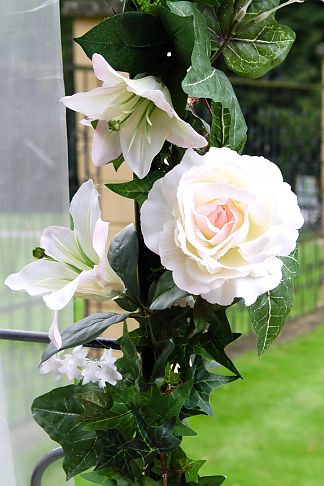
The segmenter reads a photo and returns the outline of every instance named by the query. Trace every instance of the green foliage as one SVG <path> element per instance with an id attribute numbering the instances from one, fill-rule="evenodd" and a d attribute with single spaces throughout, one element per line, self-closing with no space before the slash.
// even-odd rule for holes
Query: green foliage
<path id="1" fill-rule="evenodd" d="M 208 98 L 222 105 L 223 109 L 227 109 L 231 117 L 231 124 L 229 130 L 229 146 L 234 149 L 240 150 L 244 144 L 246 139 L 246 132 L 247 128 L 238 102 L 231 84 L 224 73 L 212 67 L 210 58 L 211 54 L 211 47 L 206 20 L 202 13 L 191 2 L 167 2 L 170 10 L 181 18 L 192 17 L 193 28 L 195 39 L 194 47 L 192 51 L 191 65 L 185 78 L 182 83 L 183 90 L 190 96 L 198 98 Z"/>
<path id="2" fill-rule="evenodd" d="M 90 386 L 74 385 L 70 385 L 65 387 L 55 389 L 48 393 L 35 399 L 32 408 L 33 417 L 36 421 L 48 434 L 53 440 L 60 443 L 63 448 L 65 454 L 63 466 L 68 479 L 94 466 L 99 456 L 100 444 L 100 440 L 95 432 L 83 432 L 81 418 L 84 409 L 78 399 L 80 397 L 89 390 Z"/>
<path id="3" fill-rule="evenodd" d="M 258 339 L 258 353 L 261 354 L 269 347 L 280 332 L 292 307 L 294 296 L 294 278 L 298 272 L 297 249 L 289 257 L 282 257 L 283 264 L 282 269 L 282 279 L 278 287 L 259 296 L 255 303 L 249 307 L 249 311 L 250 317 L 253 327 Z"/>
<path id="4" fill-rule="evenodd" d="M 229 139 L 231 119 L 231 114 L 229 108 L 224 108 L 222 104 L 218 102 L 212 102 L 211 108 L 212 116 L 212 123 L 210 131 L 210 135 L 209 140 L 210 146 L 219 147 L 229 146 Z"/>
<path id="5" fill-rule="evenodd" d="M 114 192 L 124 197 L 129 198 L 134 200 L 141 206 L 147 198 L 148 193 L 152 187 L 155 181 L 162 177 L 163 173 L 159 171 L 151 171 L 147 176 L 142 179 L 135 178 L 132 181 L 120 183 L 110 183 L 105 185 Z"/>
<path id="6" fill-rule="evenodd" d="M 208 360 L 214 360 L 239 377 L 241 376 L 231 360 L 225 353 L 225 347 L 238 338 L 241 335 L 237 333 L 232 333 L 225 311 L 211 312 L 207 307 L 206 316 L 206 321 L 210 324 L 207 332 L 200 335 L 195 336 L 194 343 L 194 352 Z"/>
<path id="7" fill-rule="evenodd" d="M 125 321 L 123 329 L 123 336 L 119 339 L 119 343 L 124 356 L 117 361 L 118 368 L 123 377 L 122 382 L 120 386 L 125 387 L 132 385 L 138 385 L 139 380 L 141 373 L 141 367 L 139 358 L 136 347 L 132 341 L 128 332 L 127 325 Z"/>
<path id="8" fill-rule="evenodd" d="M 194 361 L 192 368 L 194 383 L 189 396 L 185 404 L 186 409 L 197 409 L 209 415 L 213 415 L 213 413 L 209 400 L 210 393 L 217 387 L 235 380 L 239 377 L 237 376 L 231 376 L 219 375 L 208 372 L 201 357 L 197 356 Z"/>
<path id="9" fill-rule="evenodd" d="M 252 78 L 257 78 L 262 76 L 282 62 L 286 57 L 295 39 L 295 34 L 289 27 L 279 24 L 275 19 L 275 13 L 268 16 L 263 20 L 257 21 L 259 15 L 268 11 L 279 4 L 281 0 L 254 0 L 248 9 L 246 14 L 240 23 L 235 21 L 235 14 L 240 10 L 236 9 L 232 0 L 222 3 L 220 7 L 208 11 L 214 20 L 212 33 L 213 49 L 217 52 L 221 49 L 223 53 L 227 67 L 238 74 Z M 243 6 L 243 1 L 239 3 Z"/>
<path id="10" fill-rule="evenodd" d="M 166 56 L 169 49 L 169 39 L 165 31 L 159 18 L 139 12 L 126 12 L 105 20 L 93 28 L 88 32 L 75 40 L 83 49 L 87 56 L 91 58 L 94 53 L 101 54 L 110 64 L 114 69 L 137 74 L 150 70 L 162 63 Z"/>
<path id="11" fill-rule="evenodd" d="M 166 270 L 157 282 L 155 292 L 150 306 L 150 310 L 162 310 L 168 308 L 174 304 L 179 300 L 188 296 L 188 292 L 182 290 L 177 287 L 174 283 L 172 276 L 172 272 Z"/>
<path id="12" fill-rule="evenodd" d="M 67 327 L 62 333 L 62 345 L 59 350 L 51 343 L 48 345 L 43 354 L 41 362 L 45 361 L 58 352 L 65 349 L 86 344 L 100 336 L 104 331 L 112 325 L 124 321 L 130 314 L 98 313 L 87 317 Z"/>
<path id="13" fill-rule="evenodd" d="M 122 280 L 126 288 L 125 293 L 126 301 L 123 299 L 116 299 L 120 306 L 127 310 L 134 310 L 138 307 L 139 301 L 139 294 L 137 270 L 138 254 L 138 243 L 137 234 L 134 225 L 130 224 L 117 234 L 113 239 L 109 247 L 108 258 L 110 264 L 112 268 Z"/>

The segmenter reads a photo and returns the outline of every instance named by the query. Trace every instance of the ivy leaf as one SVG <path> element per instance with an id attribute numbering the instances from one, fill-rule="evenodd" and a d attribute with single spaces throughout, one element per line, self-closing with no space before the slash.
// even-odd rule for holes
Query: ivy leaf
<path id="1" fill-rule="evenodd" d="M 174 436 L 173 429 L 176 421 L 176 417 L 172 417 L 166 421 L 160 426 L 153 426 L 147 423 L 144 418 L 137 409 L 133 408 L 133 413 L 136 431 L 135 439 L 128 442 L 125 447 L 139 452 L 137 453 L 144 458 L 146 463 L 152 462 L 157 452 L 167 452 L 176 449 L 180 443 L 180 439 Z"/>
<path id="2" fill-rule="evenodd" d="M 129 198 L 134 200 L 141 206 L 147 198 L 148 193 L 152 187 L 155 181 L 162 177 L 163 173 L 160 171 L 151 171 L 147 176 L 142 179 L 136 178 L 130 181 L 121 183 L 111 183 L 105 184 L 108 188 L 117 194 L 123 197 Z"/>
<path id="3" fill-rule="evenodd" d="M 281 258 L 283 262 L 282 273 L 282 279 L 280 283 L 276 288 L 265 293 L 260 296 L 253 305 L 249 307 L 249 313 L 253 328 L 257 336 L 258 344 L 258 354 L 260 355 L 269 347 L 280 332 L 292 307 L 294 299 L 294 278 L 298 272 L 297 249 L 288 256 Z"/>
<path id="4" fill-rule="evenodd" d="M 211 407 L 209 397 L 211 392 L 216 388 L 222 385 L 236 380 L 239 376 L 226 376 L 208 372 L 205 367 L 203 360 L 200 356 L 196 356 L 192 369 L 194 381 L 190 394 L 184 406 L 188 409 L 198 408 L 208 415 L 213 415 L 213 411 Z"/>
<path id="5" fill-rule="evenodd" d="M 231 38 L 224 51 L 224 56 L 227 67 L 239 75 L 255 78 L 261 77 L 269 71 L 283 62 L 289 52 L 291 47 L 295 40 L 295 34 L 290 27 L 278 23 L 275 19 L 275 15 L 272 14 L 262 22 L 252 23 L 252 19 L 259 14 L 279 5 L 280 0 L 270 0 L 266 2 L 262 0 L 254 0 L 251 5 L 245 18 Z M 226 33 L 226 29 L 222 34 Z"/>
<path id="6" fill-rule="evenodd" d="M 185 424 L 179 418 L 176 422 L 173 432 L 175 436 L 179 437 L 188 436 L 196 436 L 197 434 L 196 432 Z"/>
<path id="7" fill-rule="evenodd" d="M 150 306 L 150 310 L 163 310 L 172 306 L 176 302 L 181 299 L 188 296 L 188 292 L 178 288 L 175 284 L 172 277 L 172 272 L 166 270 L 158 280 L 152 303 Z"/>
<path id="8" fill-rule="evenodd" d="M 82 415 L 84 411 L 83 407 L 78 399 L 82 394 L 87 392 L 91 386 L 74 385 L 70 385 L 65 387 L 57 388 L 35 399 L 32 406 L 32 413 L 35 420 L 47 433 L 51 439 L 59 443 L 62 447 L 64 451 L 64 458 L 63 467 L 66 473 L 68 480 L 80 473 L 96 465 L 100 447 L 100 439 L 94 431 L 86 432 L 82 429 Z"/>
<path id="9" fill-rule="evenodd" d="M 96 467 L 96 471 L 106 470 L 113 468 L 118 470 L 134 481 L 130 484 L 135 484 L 135 478 L 139 476 L 142 472 L 144 467 L 144 463 L 138 451 L 134 449 L 127 448 L 124 436 L 121 431 L 114 429 L 116 430 L 111 430 L 103 432 L 98 431 L 97 433 L 101 441 L 101 447 L 99 459 Z"/>
<path id="10" fill-rule="evenodd" d="M 205 331 L 205 330 L 208 325 L 208 318 L 210 307 L 206 300 L 201 298 L 202 297 L 197 297 L 194 307 L 193 312 L 193 319 L 195 327 L 197 333 Z"/>
<path id="11" fill-rule="evenodd" d="M 140 398 L 138 390 L 135 386 L 129 386 L 123 389 L 108 384 L 105 389 L 105 395 L 110 400 L 109 407 L 103 408 L 92 412 L 90 417 L 88 411 L 88 407 L 83 398 L 82 404 L 87 406 L 84 418 L 90 420 L 84 427 L 84 430 L 104 430 L 117 429 L 122 430 L 124 435 L 131 437 L 134 430 L 133 416 L 130 407 L 140 405 Z"/>
<path id="12" fill-rule="evenodd" d="M 78 401 L 83 405 L 84 409 L 81 419 L 85 422 L 89 420 L 93 420 L 106 415 L 107 411 L 112 407 L 113 401 L 111 395 L 103 392 L 104 391 L 96 386 L 88 391 L 81 393 L 83 394 L 77 396 Z"/>
<path id="13" fill-rule="evenodd" d="M 179 447 L 174 451 L 170 453 L 166 453 L 164 459 L 165 468 L 170 472 L 170 476 L 171 484 L 186 484 L 193 482 L 198 485 L 198 472 L 202 466 L 206 461 L 204 460 L 194 460 L 188 457 L 183 450 Z M 157 474 L 161 474 L 161 468 L 160 463 L 156 460 L 152 469 Z M 184 479 L 182 475 L 186 476 L 185 477 L 185 482 L 180 482 L 180 478 Z M 172 479 L 174 478 L 174 483 L 173 483 Z"/>
<path id="14" fill-rule="evenodd" d="M 218 102 L 213 101 L 211 105 L 212 117 L 212 123 L 210 131 L 209 141 L 209 145 L 215 147 L 221 147 L 230 146 L 230 137 L 231 113 L 228 108 L 224 108 L 222 104 Z"/>
<path id="15" fill-rule="evenodd" d="M 116 235 L 111 242 L 108 254 L 108 259 L 112 268 L 124 282 L 126 289 L 125 295 L 130 297 L 136 303 L 130 306 L 130 310 L 134 310 L 137 308 L 138 296 L 139 292 L 138 285 L 137 267 L 138 261 L 138 255 L 139 249 L 137 236 L 134 224 L 130 224 Z M 118 298 L 116 302 L 120 302 Z"/>
<path id="16" fill-rule="evenodd" d="M 112 325 L 124 321 L 129 315 L 129 313 L 124 314 L 108 313 L 98 313 L 87 317 L 69 326 L 61 333 L 62 339 L 62 347 L 58 350 L 51 342 L 44 351 L 41 361 L 42 363 L 60 351 L 69 348 L 86 344 L 100 336 L 104 331 Z"/>
<path id="17" fill-rule="evenodd" d="M 156 357 L 150 379 L 150 382 L 153 382 L 158 379 L 164 378 L 166 362 L 170 356 L 174 349 L 175 345 L 172 339 L 166 341 L 158 343 L 159 347 L 156 351 Z"/>
<path id="18" fill-rule="evenodd" d="M 115 70 L 122 71 L 135 74 L 149 71 L 164 62 L 170 49 L 170 40 L 159 18 L 139 12 L 126 12 L 107 19 L 97 25 L 81 37 L 74 39 L 83 49 L 90 59 L 94 53 L 101 54 Z"/>
<path id="19" fill-rule="evenodd" d="M 152 385 L 149 391 L 145 401 L 143 404 L 143 410 L 146 417 L 153 423 L 160 423 L 162 419 L 164 423 L 169 418 L 178 416 L 182 407 L 186 401 L 193 385 L 193 380 L 189 380 L 184 383 L 179 385 L 172 391 L 166 395 L 162 394 L 157 385 Z"/>
<path id="20" fill-rule="evenodd" d="M 117 469 L 113 468 L 103 470 L 90 472 L 91 473 L 86 473 L 81 475 L 82 478 L 87 480 L 92 483 L 101 485 L 102 486 L 132 486 L 132 483 L 129 478 L 126 477 L 122 474 Z"/>
<path id="21" fill-rule="evenodd" d="M 185 1 L 175 2 L 168 1 L 167 4 L 172 12 L 183 17 L 193 16 L 193 27 L 195 35 L 195 44 L 192 52 L 191 65 L 185 78 L 182 83 L 183 90 L 190 96 L 200 98 L 208 98 L 222 105 L 223 109 L 229 111 L 231 118 L 231 123 L 229 131 L 228 144 L 231 148 L 236 150 L 241 149 L 245 142 L 247 128 L 237 99 L 231 84 L 226 75 L 222 72 L 213 68 L 210 61 L 211 51 L 211 44 L 205 16 L 200 12 L 194 4 Z"/>
<path id="22" fill-rule="evenodd" d="M 116 364 L 119 372 L 123 375 L 123 380 L 119 384 L 120 387 L 126 388 L 133 384 L 137 385 L 141 374 L 141 365 L 138 353 L 136 347 L 133 342 L 128 332 L 127 325 L 128 324 L 124 323 L 123 332 L 123 336 L 117 341 L 120 345 L 123 356 L 117 360 Z"/>
<path id="23" fill-rule="evenodd" d="M 221 365 L 232 372 L 238 377 L 242 377 L 231 360 L 225 353 L 225 347 L 236 339 L 241 335 L 238 333 L 232 333 L 225 311 L 219 311 L 212 314 L 208 317 L 210 324 L 208 331 L 202 334 L 195 336 L 194 341 L 194 350 L 196 354 L 198 354 L 208 360 L 214 360 Z"/>

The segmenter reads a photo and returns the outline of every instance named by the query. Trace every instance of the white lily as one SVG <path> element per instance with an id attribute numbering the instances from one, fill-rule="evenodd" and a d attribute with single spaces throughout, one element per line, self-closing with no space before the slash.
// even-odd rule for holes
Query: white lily
<path id="1" fill-rule="evenodd" d="M 8 276 L 4 284 L 13 290 L 23 290 L 32 296 L 42 296 L 47 306 L 54 311 L 54 317 L 49 333 L 51 340 L 59 349 L 62 345 L 62 341 L 58 326 L 57 312 L 66 306 L 73 296 L 99 300 L 110 300 L 121 294 L 124 290 L 124 284 L 117 274 L 112 269 L 107 259 L 107 247 L 109 223 L 102 221 L 98 198 L 99 195 L 92 180 L 88 180 L 79 189 L 71 201 L 70 210 L 74 225 L 74 230 L 58 226 L 54 226 L 44 229 L 40 239 L 40 246 L 44 251 L 46 256 L 23 267 L 21 271 Z"/>
<path id="2" fill-rule="evenodd" d="M 129 79 L 114 70 L 100 54 L 94 54 L 92 58 L 94 73 L 99 80 L 103 81 L 103 85 L 88 92 L 76 94 L 62 98 L 63 103 L 72 110 L 83 113 L 87 118 L 81 122 L 87 126 L 98 119 L 93 138 L 92 157 L 95 166 L 101 166 L 112 161 L 123 153 L 124 158 L 129 167 L 140 179 L 148 174 L 153 158 L 160 152 L 165 140 L 182 147 L 189 148 L 199 148 L 207 145 L 206 139 L 200 135 L 187 123 L 180 118 L 173 107 L 170 94 L 168 88 L 153 76 L 149 76 L 138 79 Z"/>

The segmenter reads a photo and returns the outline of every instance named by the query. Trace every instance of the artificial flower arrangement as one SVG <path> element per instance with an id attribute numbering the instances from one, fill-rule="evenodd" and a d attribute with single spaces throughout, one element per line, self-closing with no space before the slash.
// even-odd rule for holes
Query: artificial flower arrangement
<path id="1" fill-rule="evenodd" d="M 97 167 L 111 162 L 117 171 L 123 162 L 134 172 L 133 181 L 107 185 L 111 191 L 135 201 L 136 224 L 127 226 L 107 245 L 109 223 L 102 221 L 97 192 L 92 180 L 84 182 L 72 200 L 70 210 L 74 228 L 51 227 L 44 230 L 38 247 L 34 251 L 35 261 L 7 278 L 6 283 L 12 290 L 23 290 L 34 296 L 42 296 L 46 305 L 53 310 L 53 321 L 49 332 L 51 343 L 42 355 L 41 373 L 54 373 L 55 379 L 65 376 L 74 384 L 57 388 L 35 400 L 32 409 L 35 419 L 64 450 L 64 468 L 68 479 L 80 474 L 92 483 L 115 486 L 171 486 L 182 485 L 217 486 L 224 482 L 225 476 L 199 476 L 199 469 L 204 462 L 188 458 L 181 447 L 182 437 L 196 434 L 185 422 L 189 416 L 213 413 L 208 398 L 214 388 L 240 378 L 240 373 L 225 352 L 225 347 L 240 336 L 232 331 L 226 313 L 227 308 L 241 300 L 247 307 L 261 354 L 279 334 L 293 303 L 293 279 L 297 272 L 296 243 L 303 219 L 294 194 L 276 165 L 261 156 L 241 155 L 246 139 L 247 128 L 231 83 L 223 71 L 216 67 L 222 55 L 229 70 L 252 78 L 262 76 L 284 60 L 294 40 L 293 30 L 276 22 L 275 13 L 280 7 L 301 1 L 257 0 L 199 0 L 195 1 L 126 0 L 122 12 L 100 23 L 77 41 L 91 59 L 95 75 L 103 84 L 87 93 L 78 93 L 62 99 L 66 106 L 86 116 L 82 123 L 93 131 L 92 159 Z M 121 312 L 94 314 L 68 326 L 61 333 L 58 323 L 58 313 L 75 295 L 86 299 L 115 300 Z M 109 349 L 96 359 L 90 359 L 85 345 L 102 334 L 107 328 L 123 321 L 123 336 L 117 341 L 123 355 L 117 359 Z M 211 368 L 213 363 L 224 367 L 232 374 L 216 374 Z M 138 328 L 128 332 L 127 318 L 138 321 Z"/>

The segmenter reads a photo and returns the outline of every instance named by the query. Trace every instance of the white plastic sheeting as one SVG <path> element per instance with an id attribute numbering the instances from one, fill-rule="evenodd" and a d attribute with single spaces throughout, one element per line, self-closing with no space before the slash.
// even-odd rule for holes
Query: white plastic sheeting
<path id="1" fill-rule="evenodd" d="M 0 0 L 0 193 L 0 328 L 40 330 L 47 331 L 50 324 L 51 315 L 42 301 L 11 291 L 4 287 L 3 281 L 8 274 L 17 271 L 25 264 L 32 260 L 31 249 L 38 245 L 38 239 L 42 229 L 50 225 L 69 225 L 68 208 L 68 183 L 66 135 L 64 107 L 58 102 L 63 93 L 63 85 L 59 17 L 59 0 Z M 37 369 L 43 346 L 22 343 L 0 342 L 0 484 L 8 486 L 28 486 L 34 464 L 55 445 L 31 418 L 30 408 L 33 398 L 47 391 L 54 386 L 52 380 L 40 375 Z M 44 482 L 48 486 L 57 486 L 64 483 L 64 477 L 59 468 L 52 467 Z M 72 321 L 72 310 L 68 309 L 61 316 L 62 323 L 67 324 Z"/>

